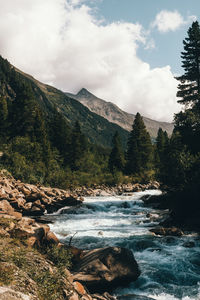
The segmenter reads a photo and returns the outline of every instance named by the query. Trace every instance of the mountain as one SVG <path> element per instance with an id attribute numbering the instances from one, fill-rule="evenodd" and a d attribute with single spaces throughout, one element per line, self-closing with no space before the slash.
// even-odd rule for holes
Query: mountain
<path id="1" fill-rule="evenodd" d="M 83 88 L 75 95 L 70 93 L 66 93 L 66 95 L 72 98 L 77 100 L 84 105 L 93 112 L 103 117 L 109 121 L 118 125 L 126 130 L 130 131 L 132 129 L 132 125 L 135 117 L 135 115 L 126 112 L 122 110 L 116 105 L 112 103 L 99 98 L 94 95 L 84 88 Z M 152 138 L 155 138 L 157 135 L 158 129 L 161 128 L 165 131 L 167 131 L 168 135 L 171 135 L 173 130 L 173 124 L 166 122 L 161 122 L 150 119 L 143 116 L 144 123 Z"/>
<path id="2" fill-rule="evenodd" d="M 89 142 L 105 147 L 110 147 L 112 144 L 112 138 L 117 130 L 121 136 L 122 143 L 125 147 L 127 140 L 129 132 L 118 125 L 110 122 L 106 119 L 99 115 L 91 111 L 85 106 L 78 101 L 68 96 L 63 92 L 49 85 L 42 83 L 34 78 L 30 75 L 25 73 L 13 66 L 6 60 L 0 57 L 0 79 L 5 77 L 4 74 L 4 68 L 8 74 L 13 69 L 18 75 L 18 81 L 21 82 L 26 81 L 30 84 L 34 93 L 34 96 L 38 103 L 43 113 L 46 117 L 50 116 L 55 109 L 63 115 L 67 122 L 70 127 L 73 127 L 76 121 L 79 121 L 80 126 L 82 131 L 88 138 Z M 15 86 L 12 82 L 6 81 L 8 79 L 3 79 L 5 82 L 1 85 L 0 83 L 0 95 L 4 96 L 12 101 L 14 101 L 16 97 L 16 93 Z"/>

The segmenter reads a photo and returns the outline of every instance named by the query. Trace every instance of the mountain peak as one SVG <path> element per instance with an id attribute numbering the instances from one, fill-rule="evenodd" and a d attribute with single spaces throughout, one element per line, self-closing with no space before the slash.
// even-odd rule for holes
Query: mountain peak
<path id="1" fill-rule="evenodd" d="M 135 115 L 129 113 L 122 110 L 117 106 L 111 102 L 108 102 L 102 99 L 97 97 L 88 91 L 86 88 L 82 88 L 76 95 L 68 94 L 71 97 L 77 100 L 87 107 L 91 111 L 95 113 L 108 120 L 109 122 L 114 123 L 126 130 L 131 131 L 133 122 Z M 144 122 L 147 129 L 152 137 L 155 138 L 160 127 L 165 131 L 165 129 L 170 136 L 173 129 L 173 124 L 165 122 L 161 122 L 149 119 L 150 118 L 143 117 Z"/>
<path id="2" fill-rule="evenodd" d="M 76 96 L 80 96 L 83 97 L 83 96 L 87 98 L 93 96 L 93 97 L 95 96 L 86 89 L 87 88 L 82 88 L 77 94 Z"/>

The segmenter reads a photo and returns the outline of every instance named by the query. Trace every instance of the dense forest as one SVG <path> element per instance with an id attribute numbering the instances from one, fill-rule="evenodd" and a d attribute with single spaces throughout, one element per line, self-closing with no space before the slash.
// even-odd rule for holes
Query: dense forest
<path id="1" fill-rule="evenodd" d="M 183 42 L 184 50 L 181 54 L 182 62 L 185 74 L 177 78 L 179 82 L 177 95 L 180 103 L 185 107 L 181 112 L 175 115 L 174 122 L 174 130 L 172 136 L 168 137 L 167 133 L 160 128 L 156 139 L 153 143 L 146 129 L 141 115 L 137 113 L 132 129 L 126 142 L 121 142 L 120 132 L 116 131 L 113 137 L 112 147 L 98 145 L 88 137 L 86 133 L 83 134 L 82 126 L 77 120 L 73 125 L 68 123 L 66 118 L 56 106 L 50 107 L 48 112 L 43 109 L 43 104 L 32 82 L 15 69 L 8 61 L 0 57 L 0 167 L 8 170 L 17 178 L 27 182 L 45 184 L 64 188 L 72 186 L 83 185 L 106 184 L 111 185 L 126 182 L 147 182 L 154 179 L 158 180 L 164 185 L 185 195 L 191 194 L 195 195 L 199 194 L 200 168 L 200 69 L 200 28 L 198 22 L 194 22 L 188 31 L 188 35 Z M 194 195 L 193 202 L 198 205 Z"/>

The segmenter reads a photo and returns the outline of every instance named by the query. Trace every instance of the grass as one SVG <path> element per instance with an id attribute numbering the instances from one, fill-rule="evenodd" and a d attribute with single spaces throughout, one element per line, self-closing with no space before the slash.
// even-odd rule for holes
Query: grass
<path id="1" fill-rule="evenodd" d="M 31 293 L 36 294 L 37 299 L 42 300 L 64 300 L 63 291 L 66 290 L 70 290 L 69 284 L 64 275 L 65 268 L 71 267 L 71 255 L 69 251 L 63 248 L 59 248 L 55 246 L 48 248 L 42 253 L 35 249 L 29 248 L 18 238 L 13 239 L 9 237 L 0 238 L 0 286 L 12 286 L 16 291 L 20 291 L 26 294 Z M 5 228 L 9 225 L 8 220 L 2 220 L 2 217 L 0 221 L 1 226 Z"/>

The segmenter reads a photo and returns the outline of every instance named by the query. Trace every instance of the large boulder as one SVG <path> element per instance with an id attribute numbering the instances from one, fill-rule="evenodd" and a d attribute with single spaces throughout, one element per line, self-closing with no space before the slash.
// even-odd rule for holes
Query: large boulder
<path id="1" fill-rule="evenodd" d="M 3 214 L 7 214 L 15 217 L 20 219 L 22 216 L 22 214 L 18 212 L 17 213 L 7 200 L 1 200 L 0 203 L 0 215 Z"/>
<path id="2" fill-rule="evenodd" d="M 92 292 L 102 292 L 111 290 L 119 286 L 127 285 L 131 282 L 136 280 L 140 275 L 140 271 L 137 263 L 131 251 L 125 248 L 113 247 L 106 248 L 100 249 L 95 249 L 82 254 L 79 261 L 75 265 L 73 270 L 73 274 L 74 280 L 81 282 L 84 285 Z"/>

